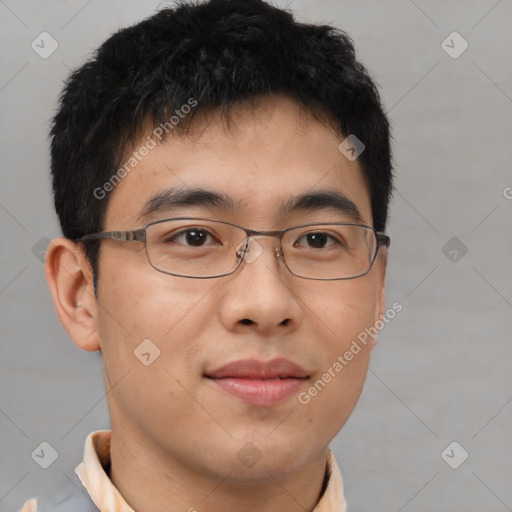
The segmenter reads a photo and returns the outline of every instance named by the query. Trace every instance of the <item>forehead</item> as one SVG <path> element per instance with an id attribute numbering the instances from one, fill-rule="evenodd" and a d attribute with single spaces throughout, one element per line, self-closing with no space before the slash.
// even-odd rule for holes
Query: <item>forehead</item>
<path id="1" fill-rule="evenodd" d="M 221 117 L 212 117 L 189 135 L 172 135 L 151 149 L 121 180 L 110 193 L 104 229 L 130 229 L 151 220 L 171 216 L 170 203 L 181 205 L 190 214 L 225 216 L 227 220 L 237 220 L 254 229 L 265 229 L 275 222 L 304 209 L 299 207 L 308 204 L 318 211 L 324 203 L 326 211 L 338 207 L 352 209 L 354 220 L 371 225 L 371 206 L 368 192 L 358 160 L 350 161 L 339 151 L 338 146 L 345 136 L 336 135 L 331 127 L 306 115 L 296 102 L 284 96 L 275 96 L 264 99 L 257 108 L 234 110 L 228 127 Z"/>

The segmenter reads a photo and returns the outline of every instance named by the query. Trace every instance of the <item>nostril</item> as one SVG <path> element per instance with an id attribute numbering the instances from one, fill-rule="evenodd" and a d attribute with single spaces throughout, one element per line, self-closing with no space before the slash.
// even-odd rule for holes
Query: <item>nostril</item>
<path id="1" fill-rule="evenodd" d="M 243 325 L 250 325 L 254 322 L 252 320 L 248 319 L 245 319 L 241 320 L 241 322 Z"/>

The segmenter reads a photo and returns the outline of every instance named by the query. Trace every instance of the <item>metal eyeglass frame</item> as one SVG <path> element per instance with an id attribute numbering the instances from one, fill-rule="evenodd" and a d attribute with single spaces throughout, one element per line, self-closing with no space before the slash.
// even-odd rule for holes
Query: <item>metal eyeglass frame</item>
<path id="1" fill-rule="evenodd" d="M 143 242 L 145 246 L 146 255 L 150 264 L 156 270 L 165 274 L 181 277 L 200 279 L 205 279 L 221 277 L 229 275 L 235 272 L 240 266 L 247 247 L 250 236 L 270 236 L 279 238 L 280 245 L 279 249 L 276 248 L 277 256 L 283 255 L 283 261 L 286 267 L 291 274 L 304 279 L 319 280 L 345 280 L 360 277 L 368 273 L 372 267 L 381 245 L 388 247 L 390 246 L 390 237 L 384 233 L 376 231 L 373 227 L 361 224 L 340 222 L 321 222 L 294 226 L 280 230 L 262 231 L 245 228 L 229 222 L 220 220 L 197 217 L 176 217 L 156 220 L 148 223 L 140 229 L 123 231 L 116 231 L 102 232 L 90 234 L 74 240 L 76 242 L 104 239 L 110 239 L 120 241 L 136 241 Z M 192 276 L 174 273 L 160 269 L 153 264 L 149 256 L 146 243 L 146 231 L 149 226 L 173 220 L 202 220 L 230 225 L 246 232 L 245 246 L 242 251 L 236 251 L 239 261 L 235 268 L 226 273 L 212 276 Z M 363 227 L 370 230 L 374 233 L 376 240 L 375 252 L 366 271 L 360 274 L 354 276 L 338 278 L 313 278 L 300 276 L 291 271 L 286 263 L 282 247 L 282 239 L 285 233 L 290 230 L 303 227 L 315 226 L 318 225 L 342 225 Z"/>

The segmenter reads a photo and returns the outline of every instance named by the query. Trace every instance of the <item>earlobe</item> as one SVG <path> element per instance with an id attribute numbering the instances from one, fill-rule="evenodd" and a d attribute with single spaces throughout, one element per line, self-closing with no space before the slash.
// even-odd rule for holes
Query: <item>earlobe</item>
<path id="1" fill-rule="evenodd" d="M 57 314 L 64 328 L 72 339 L 76 346 L 87 351 L 94 351 L 100 349 L 99 339 L 97 333 L 97 310 L 92 281 L 92 274 L 89 263 L 79 246 L 70 240 L 60 236 L 52 241 L 47 250 L 45 264 L 46 277 L 53 299 Z"/>

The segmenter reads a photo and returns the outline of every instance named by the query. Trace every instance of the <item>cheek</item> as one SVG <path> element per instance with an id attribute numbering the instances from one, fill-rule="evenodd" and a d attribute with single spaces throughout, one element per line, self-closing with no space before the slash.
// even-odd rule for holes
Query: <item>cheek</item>
<path id="1" fill-rule="evenodd" d="M 370 347 L 361 343 L 353 344 L 349 341 L 341 340 L 338 346 L 329 353 L 328 362 L 319 372 L 310 379 L 309 384 L 297 398 L 300 406 L 305 408 L 305 414 L 315 430 L 321 429 L 331 439 L 339 432 L 352 413 L 360 397 L 366 377 L 369 363 Z"/>
<path id="2" fill-rule="evenodd" d="M 368 275 L 354 280 L 341 281 L 335 285 L 331 284 L 317 290 L 313 293 L 303 293 L 307 307 L 307 314 L 311 316 L 313 321 L 317 320 L 330 335 L 326 337 L 326 347 L 330 353 L 340 351 L 360 334 L 375 323 L 375 313 L 378 303 L 378 287 Z"/>
<path id="3" fill-rule="evenodd" d="M 174 331 L 182 320 L 194 314 L 194 309 L 214 284 L 207 286 L 199 280 L 192 280 L 164 274 L 150 266 L 143 251 L 122 253 L 113 250 L 109 258 L 105 257 L 101 275 L 99 293 L 102 312 L 106 321 L 103 325 L 108 324 L 133 340 L 149 338 L 164 340 Z M 107 338 L 110 333 L 105 333 Z"/>
<path id="4" fill-rule="evenodd" d="M 139 389 L 135 386 L 129 392 L 135 397 L 140 395 L 141 401 L 148 389 L 162 390 L 161 395 L 177 386 L 170 376 L 188 379 L 186 373 L 191 371 L 190 354 L 196 347 L 197 341 L 204 338 L 202 333 L 206 327 L 206 313 L 199 303 L 207 295 L 212 283 L 205 286 L 204 282 L 180 279 L 157 272 L 151 267 L 136 272 L 134 263 L 119 261 L 117 265 L 105 265 L 101 272 L 99 296 L 101 305 L 98 309 L 98 332 L 107 375 L 113 384 L 130 372 L 128 380 L 141 383 Z M 159 385 L 155 387 L 157 377 Z"/>
<path id="5" fill-rule="evenodd" d="M 322 349 L 321 364 L 311 380 L 310 385 L 298 399 L 303 407 L 310 408 L 307 415 L 310 421 L 319 427 L 323 424 L 334 436 L 347 420 L 358 401 L 367 374 L 371 349 L 371 337 L 368 331 L 375 321 L 374 315 L 377 302 L 377 293 L 373 282 L 369 279 L 361 279 L 342 282 L 337 286 L 327 286 L 320 293 L 310 294 L 307 302 L 312 320 L 325 335 L 318 338 L 318 342 Z"/>

